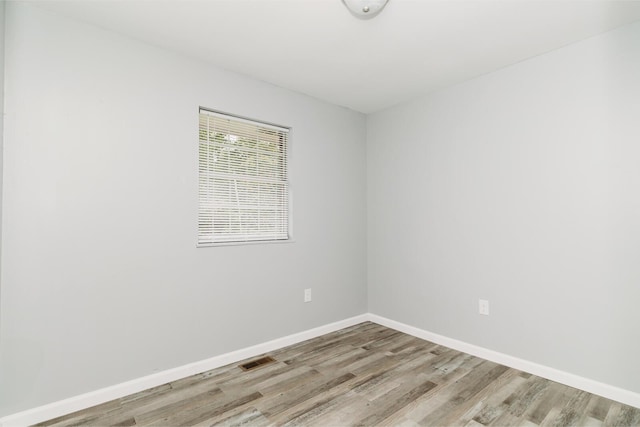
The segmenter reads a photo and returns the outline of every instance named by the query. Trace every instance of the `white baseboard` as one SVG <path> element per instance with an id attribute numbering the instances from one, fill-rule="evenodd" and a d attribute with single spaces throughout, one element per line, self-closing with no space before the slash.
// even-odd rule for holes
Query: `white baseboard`
<path id="1" fill-rule="evenodd" d="M 0 418 L 0 427 L 28 426 L 116 399 L 173 381 L 223 366 L 291 345 L 357 324 L 369 320 L 368 313 L 343 320 L 242 349 L 178 367 L 80 395 L 27 410 Z"/>
<path id="2" fill-rule="evenodd" d="M 28 426 L 119 398 L 186 377 L 233 363 L 310 339 L 366 321 L 371 321 L 390 328 L 460 351 L 598 395 L 629 405 L 640 408 L 640 394 L 508 355 L 447 337 L 373 314 L 367 313 L 253 346 L 217 356 L 122 383 L 10 415 L 0 418 L 0 427 Z"/>
<path id="3" fill-rule="evenodd" d="M 408 334 L 423 339 L 497 363 L 588 392 L 632 406 L 640 408 L 640 394 L 576 375 L 502 353 L 440 335 L 370 313 L 366 317 L 371 321 Z"/>

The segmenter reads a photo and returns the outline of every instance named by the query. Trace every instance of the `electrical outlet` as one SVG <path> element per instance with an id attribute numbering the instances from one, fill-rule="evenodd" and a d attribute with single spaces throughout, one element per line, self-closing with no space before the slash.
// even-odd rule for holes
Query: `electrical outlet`
<path id="1" fill-rule="evenodd" d="M 304 303 L 311 302 L 312 299 L 311 290 L 310 288 L 304 290 Z"/>
<path id="2" fill-rule="evenodd" d="M 480 299 L 479 302 L 479 314 L 484 315 L 489 315 L 489 301 L 487 300 Z"/>

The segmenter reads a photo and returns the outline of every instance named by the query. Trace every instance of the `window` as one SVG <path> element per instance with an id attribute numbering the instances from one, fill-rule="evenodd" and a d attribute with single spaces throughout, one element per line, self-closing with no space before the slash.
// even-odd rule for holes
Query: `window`
<path id="1" fill-rule="evenodd" d="M 288 128 L 281 127 L 200 109 L 199 118 L 199 189 L 198 246 L 206 246 L 218 243 L 289 240 L 289 187 L 287 171 Z"/>

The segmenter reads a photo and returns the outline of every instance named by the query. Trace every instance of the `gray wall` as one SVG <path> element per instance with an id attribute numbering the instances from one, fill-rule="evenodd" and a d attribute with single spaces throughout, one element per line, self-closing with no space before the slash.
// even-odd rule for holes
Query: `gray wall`
<path id="1" fill-rule="evenodd" d="M 228 72 L 99 29 L 64 19 L 19 2 L 7 3 L 6 64 L 6 117 L 2 291 L 1 312 L 0 415 L 8 414 L 319 326 L 366 312 L 365 116 Z M 293 220 L 295 243 L 196 248 L 197 190 L 197 133 L 199 105 L 292 127 L 292 164 Z M 313 303 L 303 304 L 303 288 L 313 288 Z"/>
<path id="2" fill-rule="evenodd" d="M 2 223 L 3 201 L 3 159 L 4 119 L 4 44 L 5 22 L 5 0 L 0 0 L 0 329 L 1 331 L 2 313 L 2 288 L 1 284 L 2 270 Z M 2 360 L 2 355 L 1 338 L 0 341 L 0 360 Z M 0 384 L 3 380 L 2 374 L 0 371 Z"/>
<path id="3" fill-rule="evenodd" d="M 640 166 L 640 22 L 561 49 L 368 117 L 367 121 L 368 255 L 369 308 L 371 312 L 446 336 L 634 391 L 640 393 L 640 309 Z M 478 315 L 478 298 L 490 299 L 491 313 L 489 317 Z"/>

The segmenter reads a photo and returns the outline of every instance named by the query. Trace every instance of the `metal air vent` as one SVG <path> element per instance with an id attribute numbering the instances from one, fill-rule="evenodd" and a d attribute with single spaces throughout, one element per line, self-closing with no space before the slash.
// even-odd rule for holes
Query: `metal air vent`
<path id="1" fill-rule="evenodd" d="M 270 363 L 274 362 L 276 361 L 272 357 L 266 356 L 261 358 L 242 364 L 238 366 L 245 371 L 249 371 Z"/>

